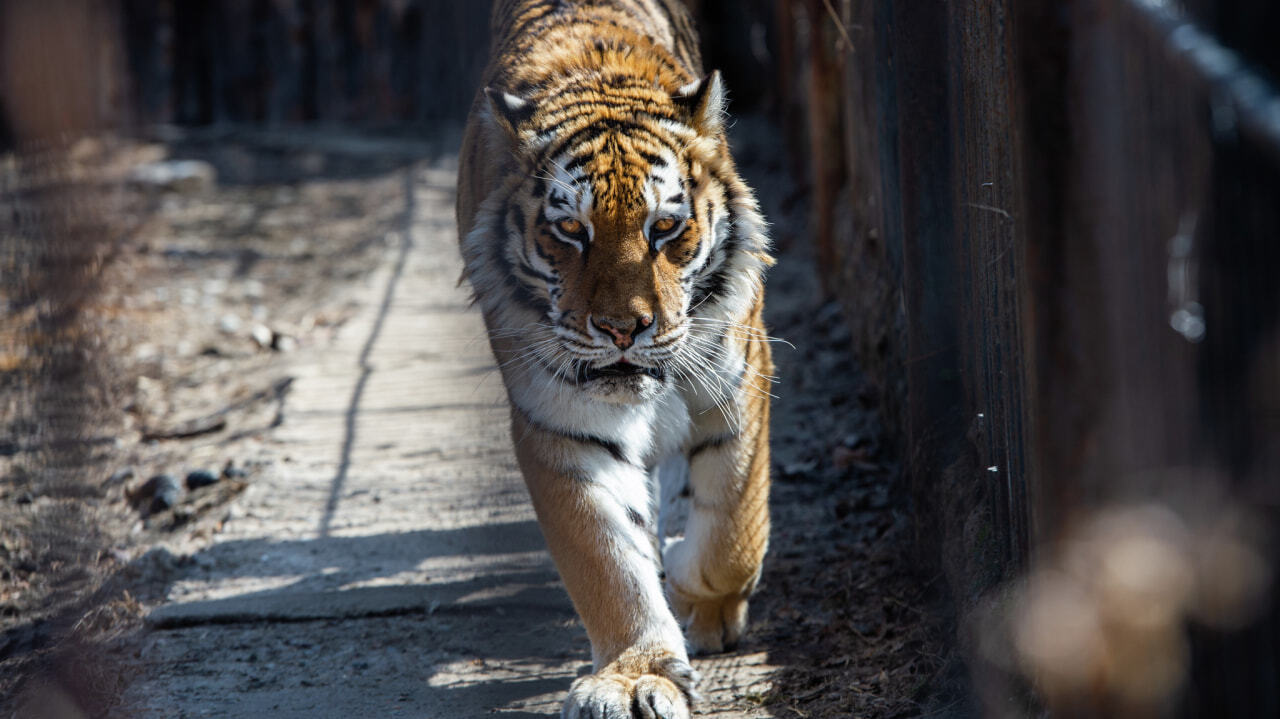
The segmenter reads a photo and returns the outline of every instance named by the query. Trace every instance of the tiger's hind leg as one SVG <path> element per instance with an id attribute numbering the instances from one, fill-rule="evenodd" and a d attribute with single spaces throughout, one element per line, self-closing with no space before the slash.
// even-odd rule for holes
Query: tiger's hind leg
<path id="1" fill-rule="evenodd" d="M 697 651 L 712 653 L 735 647 L 746 626 L 748 598 L 757 585 L 770 531 L 768 502 L 769 486 L 769 390 L 767 376 L 773 372 L 767 344 L 751 341 L 742 346 L 745 365 L 733 404 L 738 410 L 737 417 L 728 417 L 718 409 L 696 413 L 688 446 L 690 505 L 684 536 L 664 551 L 667 593 L 676 616 L 683 622 L 688 643 Z"/>

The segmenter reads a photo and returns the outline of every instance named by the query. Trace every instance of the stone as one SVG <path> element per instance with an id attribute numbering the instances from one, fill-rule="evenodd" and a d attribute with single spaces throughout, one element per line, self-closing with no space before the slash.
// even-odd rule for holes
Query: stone
<path id="1" fill-rule="evenodd" d="M 196 160 L 167 160 L 138 165 L 129 173 L 129 181 L 136 186 L 167 192 L 174 192 L 191 194 L 206 191 L 215 186 L 217 173 L 213 166 L 207 162 Z"/>
<path id="2" fill-rule="evenodd" d="M 212 485 L 220 481 L 221 477 L 217 474 L 207 469 L 197 469 L 188 473 L 185 479 L 187 489 L 193 490 Z"/>
<path id="3" fill-rule="evenodd" d="M 140 503 L 146 502 L 150 513 L 154 513 L 172 508 L 178 503 L 181 492 L 181 488 L 178 482 L 171 474 L 160 474 L 152 477 L 139 488 L 135 495 L 135 500 Z"/>

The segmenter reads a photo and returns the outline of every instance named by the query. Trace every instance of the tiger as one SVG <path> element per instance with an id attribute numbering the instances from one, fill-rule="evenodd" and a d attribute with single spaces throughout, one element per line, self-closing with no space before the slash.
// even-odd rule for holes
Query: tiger
<path id="1" fill-rule="evenodd" d="M 515 455 L 548 549 L 591 643 L 593 670 L 571 682 L 561 717 L 688 717 L 700 695 L 689 653 L 716 653 L 736 646 L 747 624 L 748 600 L 758 583 L 769 536 L 769 418 L 773 364 L 762 315 L 765 271 L 773 263 L 766 225 L 753 192 L 739 175 L 726 138 L 726 90 L 719 71 L 704 73 L 692 17 L 680 0 L 496 0 L 491 19 L 491 54 L 468 118 L 459 157 L 457 218 L 464 277 L 483 316 L 509 402 Z M 665 543 L 657 530 L 657 477 L 687 481 L 689 511 L 682 536 Z"/>

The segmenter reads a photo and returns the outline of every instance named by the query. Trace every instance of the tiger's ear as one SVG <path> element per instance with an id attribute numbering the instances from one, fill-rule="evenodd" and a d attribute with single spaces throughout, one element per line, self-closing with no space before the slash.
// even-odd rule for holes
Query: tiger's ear
<path id="1" fill-rule="evenodd" d="M 535 107 L 531 101 L 492 87 L 486 87 L 484 91 L 489 101 L 494 116 L 513 138 L 518 135 L 520 125 L 532 117 Z"/>
<path id="2" fill-rule="evenodd" d="M 707 135 L 716 135 L 723 131 L 727 100 L 720 73 L 717 69 L 701 79 L 681 87 L 673 94 L 672 98 L 676 105 L 688 113 L 695 128 L 700 132 Z"/>

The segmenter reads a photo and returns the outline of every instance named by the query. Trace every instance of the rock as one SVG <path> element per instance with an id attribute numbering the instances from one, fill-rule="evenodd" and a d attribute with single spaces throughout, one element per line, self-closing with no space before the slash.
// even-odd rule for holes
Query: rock
<path id="1" fill-rule="evenodd" d="M 255 324 L 251 331 L 251 336 L 259 346 L 264 349 L 273 347 L 275 334 L 270 328 L 263 324 Z"/>
<path id="2" fill-rule="evenodd" d="M 151 550 L 135 561 L 135 565 L 145 573 L 155 573 L 162 577 L 177 569 L 179 565 L 179 559 L 168 549 L 164 547 L 158 547 Z"/>
<path id="3" fill-rule="evenodd" d="M 135 471 L 133 467 L 124 467 L 113 473 L 103 484 L 107 487 L 113 487 L 133 479 L 135 475 Z"/>
<path id="4" fill-rule="evenodd" d="M 103 152 L 103 145 L 100 139 L 85 137 L 76 141 L 71 147 L 68 154 L 69 158 L 76 162 L 85 162 L 90 161 L 101 156 Z"/>
<path id="5" fill-rule="evenodd" d="M 297 341 L 291 336 L 276 332 L 273 336 L 271 347 L 274 350 L 281 352 L 290 352 L 297 348 Z"/>
<path id="6" fill-rule="evenodd" d="M 178 482 L 171 474 L 159 474 L 148 479 L 134 494 L 135 501 L 140 504 L 146 502 L 151 514 L 171 508 L 177 504 L 181 493 L 181 488 Z"/>
<path id="7" fill-rule="evenodd" d="M 233 314 L 225 314 L 219 321 L 219 329 L 226 334 L 234 334 L 240 330 L 242 322 L 239 317 Z"/>
<path id="8" fill-rule="evenodd" d="M 197 160 L 168 160 L 137 165 L 129 174 L 129 180 L 136 186 L 163 191 L 186 193 L 195 193 L 208 190 L 216 184 L 216 171 L 212 165 L 206 162 Z"/>
<path id="9" fill-rule="evenodd" d="M 864 444 L 868 442 L 868 438 L 857 432 L 852 432 L 845 434 L 841 440 L 841 444 L 846 447 L 852 449 L 856 448 L 860 445 Z"/>
<path id="10" fill-rule="evenodd" d="M 178 488 L 174 488 L 167 487 L 159 491 L 152 499 L 149 509 L 151 513 L 157 513 L 172 508 L 178 503 L 180 492 Z"/>
<path id="11" fill-rule="evenodd" d="M 244 479 L 247 475 L 246 470 L 235 466 L 233 460 L 228 460 L 222 471 L 222 477 L 230 479 Z"/>
<path id="12" fill-rule="evenodd" d="M 187 489 L 193 490 L 212 485 L 220 481 L 221 477 L 210 470 L 204 469 L 197 469 L 188 473 L 185 479 Z"/>
<path id="13" fill-rule="evenodd" d="M 789 478 L 802 476 L 812 472 L 818 467 L 817 461 L 813 460 L 789 462 L 781 468 L 784 476 Z"/>

